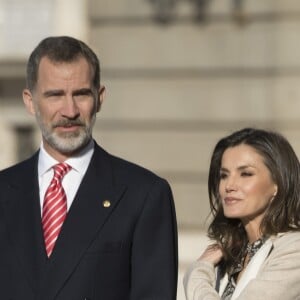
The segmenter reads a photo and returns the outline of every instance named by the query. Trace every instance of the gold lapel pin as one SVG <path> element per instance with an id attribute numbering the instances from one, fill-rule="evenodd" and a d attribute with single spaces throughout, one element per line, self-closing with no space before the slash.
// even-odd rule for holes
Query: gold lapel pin
<path id="1" fill-rule="evenodd" d="M 102 204 L 103 204 L 103 207 L 107 208 L 111 206 L 111 202 L 108 200 L 104 200 Z"/>

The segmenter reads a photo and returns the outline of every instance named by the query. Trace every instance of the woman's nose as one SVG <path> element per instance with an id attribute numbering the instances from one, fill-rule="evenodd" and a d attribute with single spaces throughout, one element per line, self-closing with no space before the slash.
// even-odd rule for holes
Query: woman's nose
<path id="1" fill-rule="evenodd" d="M 235 191 L 237 189 L 237 185 L 236 181 L 233 177 L 229 177 L 226 182 L 225 186 L 225 190 L 227 193 L 233 191 Z"/>

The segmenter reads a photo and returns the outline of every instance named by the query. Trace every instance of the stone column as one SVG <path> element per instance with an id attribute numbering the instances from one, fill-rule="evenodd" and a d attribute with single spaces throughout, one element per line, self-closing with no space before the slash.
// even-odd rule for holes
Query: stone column
<path id="1" fill-rule="evenodd" d="M 88 30 L 87 7 L 87 0 L 56 0 L 55 3 L 53 21 L 53 35 L 69 35 L 86 41 L 88 34 Z"/>

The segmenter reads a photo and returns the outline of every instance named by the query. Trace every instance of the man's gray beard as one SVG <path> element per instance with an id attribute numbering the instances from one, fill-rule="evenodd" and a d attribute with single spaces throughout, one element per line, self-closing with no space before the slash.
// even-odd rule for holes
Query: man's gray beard
<path id="1" fill-rule="evenodd" d="M 92 138 L 92 130 L 96 119 L 96 115 L 94 115 L 91 120 L 90 124 L 80 127 L 79 132 L 64 133 L 64 134 L 59 136 L 58 134 L 49 130 L 42 122 L 37 115 L 37 121 L 41 131 L 43 137 L 51 147 L 61 153 L 66 154 L 70 154 L 81 150 Z"/>
<path id="2" fill-rule="evenodd" d="M 92 138 L 91 133 L 90 133 L 85 130 L 86 131 L 80 131 L 79 133 L 75 134 L 74 133 L 70 134 L 66 134 L 63 136 L 59 136 L 55 133 L 52 133 L 48 134 L 44 132 L 45 133 L 42 133 L 44 138 L 52 148 L 53 148 L 59 152 L 64 154 L 68 154 L 73 153 L 82 149 Z"/>

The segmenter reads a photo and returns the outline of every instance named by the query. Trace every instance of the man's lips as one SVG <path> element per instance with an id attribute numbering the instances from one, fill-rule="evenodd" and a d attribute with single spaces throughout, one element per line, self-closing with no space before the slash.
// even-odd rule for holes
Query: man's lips
<path id="1" fill-rule="evenodd" d="M 80 127 L 80 125 L 77 125 L 72 124 L 68 125 L 59 126 L 56 128 L 69 128 Z"/>
<path id="2" fill-rule="evenodd" d="M 63 126 L 56 126 L 55 128 L 60 130 L 63 131 L 72 131 L 76 130 L 82 126 L 80 125 L 65 125 Z"/>
<path id="3" fill-rule="evenodd" d="M 62 122 L 54 125 L 54 129 L 61 133 L 66 132 L 64 133 L 73 132 L 77 132 L 82 126 L 83 128 L 83 124 L 78 122 Z"/>

